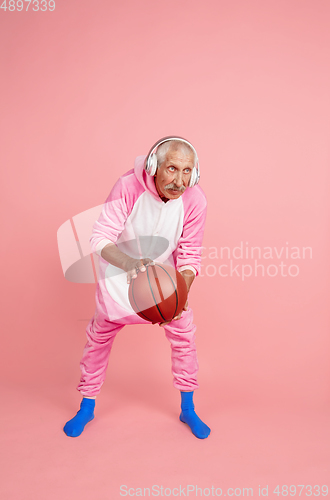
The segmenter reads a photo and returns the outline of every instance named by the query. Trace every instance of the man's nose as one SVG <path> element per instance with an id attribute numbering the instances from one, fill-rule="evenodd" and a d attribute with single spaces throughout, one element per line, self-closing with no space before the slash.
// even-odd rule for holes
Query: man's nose
<path id="1" fill-rule="evenodd" d="M 182 174 L 181 172 L 177 172 L 175 180 L 175 183 L 177 187 L 181 187 L 183 184 L 183 179 Z"/>

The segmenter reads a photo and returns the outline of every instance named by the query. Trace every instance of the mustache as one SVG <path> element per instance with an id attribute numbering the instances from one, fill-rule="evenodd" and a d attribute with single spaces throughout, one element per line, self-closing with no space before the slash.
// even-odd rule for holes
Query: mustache
<path id="1" fill-rule="evenodd" d="M 178 187 L 173 183 L 171 183 L 167 185 L 163 188 L 166 190 L 175 190 L 181 192 L 185 191 L 185 187 L 184 186 Z"/>

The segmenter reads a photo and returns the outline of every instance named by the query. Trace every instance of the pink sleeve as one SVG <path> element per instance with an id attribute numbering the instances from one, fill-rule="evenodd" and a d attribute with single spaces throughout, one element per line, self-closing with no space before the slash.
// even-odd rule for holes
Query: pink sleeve
<path id="1" fill-rule="evenodd" d="M 198 186 L 192 188 L 188 196 L 183 199 L 185 214 L 184 218 L 183 231 L 178 243 L 178 246 L 175 253 L 176 261 L 176 268 L 180 269 L 184 266 L 192 266 L 196 271 L 196 275 L 200 274 L 201 263 L 202 245 L 207 209 L 207 204 L 205 195 L 200 187 Z"/>
<path id="2" fill-rule="evenodd" d="M 90 239 L 91 250 L 100 256 L 103 247 L 110 243 L 115 243 L 124 229 L 125 223 L 133 208 L 134 204 L 140 193 L 142 187 L 138 182 L 132 170 L 131 170 L 117 181 L 106 200 L 101 212 L 100 216 L 93 226 L 93 230 Z"/>

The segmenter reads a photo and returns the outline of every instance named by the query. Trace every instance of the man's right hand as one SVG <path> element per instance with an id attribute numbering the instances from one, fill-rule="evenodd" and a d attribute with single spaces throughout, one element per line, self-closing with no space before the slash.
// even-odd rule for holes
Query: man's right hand
<path id="1" fill-rule="evenodd" d="M 146 266 L 154 265 L 154 261 L 148 258 L 140 259 L 135 259 L 130 257 L 126 254 L 120 251 L 118 247 L 114 243 L 110 243 L 104 247 L 101 253 L 101 257 L 105 260 L 111 264 L 124 270 L 127 274 L 127 283 L 129 284 L 131 280 L 136 278 L 139 271 L 143 272 L 146 270 Z"/>
<path id="2" fill-rule="evenodd" d="M 128 258 L 125 264 L 125 266 L 124 270 L 126 271 L 127 275 L 127 281 L 128 285 L 130 283 L 132 279 L 136 279 L 139 271 L 144 272 L 146 271 L 146 267 L 150 265 L 154 265 L 154 261 L 148 258 L 140 259 L 139 259 Z"/>

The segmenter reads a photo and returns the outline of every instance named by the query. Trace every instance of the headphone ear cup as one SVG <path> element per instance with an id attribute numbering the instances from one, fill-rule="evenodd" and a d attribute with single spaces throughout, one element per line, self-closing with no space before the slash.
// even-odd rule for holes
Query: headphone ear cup
<path id="1" fill-rule="evenodd" d="M 198 182 L 198 173 L 196 168 L 195 166 L 192 170 L 190 179 L 189 183 L 189 187 L 191 187 L 195 186 Z"/>
<path id="2" fill-rule="evenodd" d="M 153 176 L 156 174 L 157 168 L 157 158 L 156 154 L 152 154 L 149 160 L 148 164 L 149 168 L 147 171 L 149 175 Z"/>

